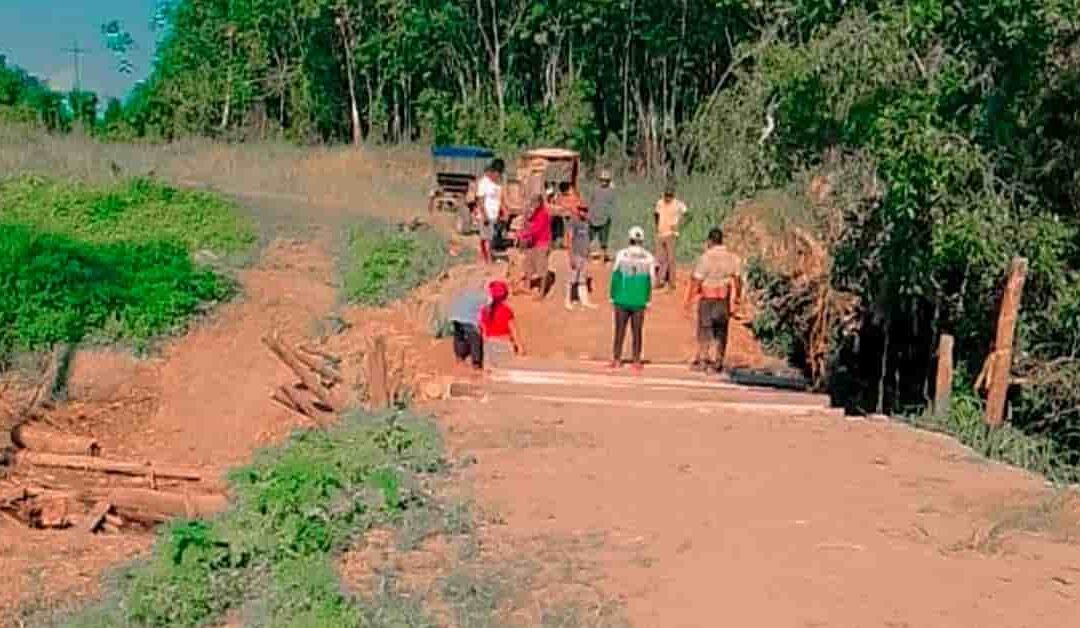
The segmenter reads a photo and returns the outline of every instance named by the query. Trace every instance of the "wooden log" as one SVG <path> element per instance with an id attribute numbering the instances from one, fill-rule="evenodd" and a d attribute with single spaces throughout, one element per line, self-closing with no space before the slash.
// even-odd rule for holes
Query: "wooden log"
<path id="1" fill-rule="evenodd" d="M 364 355 L 366 380 L 365 382 L 368 401 L 372 408 L 381 409 L 390 407 L 393 402 L 392 392 L 390 388 L 389 373 L 389 364 L 387 354 L 387 344 L 385 336 L 378 336 L 373 341 L 371 349 Z"/>
<path id="2" fill-rule="evenodd" d="M 327 392 L 313 374 L 301 363 L 297 360 L 294 354 L 288 351 L 276 337 L 263 336 L 262 341 L 278 359 L 290 369 L 300 380 L 304 387 L 311 391 L 326 407 L 334 407 Z"/>
<path id="3" fill-rule="evenodd" d="M 328 367 L 324 364 L 320 364 L 318 360 L 298 351 L 291 351 L 292 355 L 302 364 L 306 366 L 320 377 L 332 384 L 336 384 L 342 381 L 342 376 L 334 370 Z M 284 343 L 282 344 L 286 351 L 290 351 L 291 347 Z"/>
<path id="4" fill-rule="evenodd" d="M 27 421 L 17 425 L 12 429 L 11 438 L 16 445 L 25 449 L 47 453 L 95 456 L 100 454 L 101 448 L 95 439 L 68 434 Z"/>
<path id="5" fill-rule="evenodd" d="M 1010 376 L 1015 332 L 1028 265 L 1027 258 L 1017 257 L 1012 260 L 999 314 L 994 345 L 995 358 L 990 376 L 985 418 L 988 425 L 995 427 L 1000 426 L 1004 421 L 1004 414 Z"/>
<path id="6" fill-rule="evenodd" d="M 307 345 L 302 344 L 297 346 L 299 351 L 324 360 L 335 367 L 335 368 L 339 366 L 342 360 L 338 357 L 311 347 Z"/>
<path id="7" fill-rule="evenodd" d="M 301 410 L 305 414 L 310 417 L 314 418 L 318 416 L 320 409 L 316 404 L 305 398 L 301 392 L 295 388 L 290 386 L 282 386 L 280 389 L 282 393 L 290 402 Z"/>
<path id="8" fill-rule="evenodd" d="M 146 477 L 153 475 L 158 478 L 194 481 L 202 481 L 205 475 L 204 470 L 178 465 L 164 465 L 113 460 L 97 457 L 61 455 L 26 451 L 17 454 L 17 462 L 35 466 L 57 468 Z"/>
<path id="9" fill-rule="evenodd" d="M 117 513 L 126 519 L 149 524 L 161 523 L 177 517 L 198 518 L 205 518 L 224 511 L 228 505 L 228 499 L 222 494 L 189 494 L 177 492 L 157 491 L 146 489 L 134 489 L 118 488 L 110 492 L 108 499 Z"/>
<path id="10" fill-rule="evenodd" d="M 87 533 L 93 533 L 102 525 L 113 505 L 107 500 L 103 500 L 96 503 L 88 514 L 81 527 L 82 530 Z"/>
<path id="11" fill-rule="evenodd" d="M 951 400 L 951 393 L 953 384 L 954 366 L 953 356 L 954 338 L 948 334 L 942 334 L 939 340 L 937 366 L 935 382 L 933 410 L 935 414 L 942 415 L 948 414 Z"/>

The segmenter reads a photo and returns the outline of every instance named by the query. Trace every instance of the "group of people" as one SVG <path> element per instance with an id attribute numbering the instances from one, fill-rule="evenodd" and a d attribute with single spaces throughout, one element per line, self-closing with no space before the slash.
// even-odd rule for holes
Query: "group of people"
<path id="1" fill-rule="evenodd" d="M 615 312 L 611 368 L 621 368 L 627 332 L 631 335 L 631 368 L 639 372 L 643 367 L 643 344 L 645 317 L 655 289 L 676 290 L 676 249 L 680 223 L 689 210 L 676 196 L 674 187 L 668 186 L 654 208 L 656 255 L 645 248 L 646 232 L 640 225 L 629 229 L 626 247 L 619 250 L 612 259 L 607 252 L 616 202 L 610 171 L 604 170 L 598 175 L 599 185 L 585 202 L 575 203 L 565 224 L 565 242 L 569 263 L 564 307 L 573 310 L 575 302 L 588 309 L 595 309 L 589 265 L 591 246 L 598 241 L 605 263 L 611 262 L 609 298 Z M 554 237 L 552 217 L 545 194 L 535 193 L 528 199 L 524 226 L 517 237 L 523 252 L 523 273 L 511 279 L 515 286 L 502 279 L 490 281 L 485 287 L 473 286 L 457 296 L 451 308 L 455 354 L 458 360 L 479 369 L 525 351 L 520 331 L 508 301 L 511 293 L 532 293 L 541 300 L 555 279 L 549 269 L 549 256 Z M 692 366 L 696 370 L 718 373 L 723 367 L 729 323 L 742 297 L 742 261 L 724 245 L 724 234 L 718 226 L 709 232 L 707 247 L 695 263 L 683 302 L 688 318 L 697 303 L 697 351 Z M 504 163 L 495 159 L 477 185 L 477 211 L 480 224 L 480 252 L 482 261 L 490 263 L 505 223 L 505 199 L 501 184 Z"/>

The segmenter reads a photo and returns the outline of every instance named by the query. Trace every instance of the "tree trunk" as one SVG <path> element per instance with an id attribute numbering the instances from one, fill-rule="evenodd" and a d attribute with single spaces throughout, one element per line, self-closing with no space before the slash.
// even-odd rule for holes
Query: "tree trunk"
<path id="1" fill-rule="evenodd" d="M 204 518 L 224 511 L 228 505 L 228 499 L 223 495 L 192 495 L 175 492 L 156 491 L 148 489 L 131 489 L 119 488 L 111 491 L 106 499 L 122 517 L 148 524 L 161 523 L 177 517 L 196 518 Z"/>
<path id="2" fill-rule="evenodd" d="M 64 455 L 24 451 L 17 454 L 17 461 L 21 464 L 29 464 L 33 466 L 59 468 L 134 476 L 155 476 L 160 478 L 199 481 L 206 476 L 205 470 L 177 465 L 163 465 L 112 460 L 98 457 Z"/>
<path id="3" fill-rule="evenodd" d="M 14 427 L 11 434 L 12 442 L 22 448 L 39 452 L 59 454 L 70 454 L 90 456 L 96 456 L 100 454 L 100 447 L 95 439 L 67 434 L 29 422 L 24 422 Z"/>
<path id="4" fill-rule="evenodd" d="M 350 32 L 347 15 L 343 12 L 338 21 L 345 56 L 346 74 L 349 94 L 352 143 L 356 146 L 362 145 L 362 135 L 360 123 L 360 116 L 356 94 L 356 85 L 352 57 Z"/>

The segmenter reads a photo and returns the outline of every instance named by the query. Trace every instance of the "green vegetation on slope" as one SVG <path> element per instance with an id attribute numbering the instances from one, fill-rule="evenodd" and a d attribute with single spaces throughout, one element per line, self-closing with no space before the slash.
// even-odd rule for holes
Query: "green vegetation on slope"
<path id="1" fill-rule="evenodd" d="M 349 300 L 366 305 L 381 305 L 405 295 L 411 290 L 439 275 L 449 264 L 449 253 L 446 242 L 436 234 L 429 231 L 402 231 L 381 222 L 368 221 L 353 228 L 350 233 L 344 275 L 345 294 Z"/>
<path id="2" fill-rule="evenodd" d="M 27 177 L 0 182 L 0 363 L 15 351 L 39 350 L 58 342 L 75 342 L 90 336 L 143 343 L 152 337 L 173 331 L 209 303 L 228 298 L 233 289 L 230 281 L 192 262 L 192 250 L 207 248 L 220 253 L 239 252 L 253 243 L 253 232 L 230 204 L 203 193 L 180 192 L 147 180 L 136 180 L 104 189 Z"/>
<path id="3" fill-rule="evenodd" d="M 0 221 L 21 223 L 39 230 L 63 234 L 90 243 L 142 242 L 162 240 L 178 244 L 191 251 L 206 249 L 218 254 L 239 253 L 255 242 L 253 225 L 238 212 L 234 204 L 212 193 L 192 190 L 178 190 L 148 178 L 136 178 L 106 186 L 96 186 L 75 182 L 65 182 L 33 176 L 24 176 L 0 182 Z"/>
<path id="4" fill-rule="evenodd" d="M 361 625 L 363 609 L 343 592 L 331 558 L 373 526 L 400 523 L 408 510 L 423 507 L 429 498 L 418 486 L 419 478 L 443 468 L 437 432 L 432 422 L 404 413 L 376 416 L 350 412 L 332 429 L 298 432 L 286 446 L 262 452 L 253 464 L 230 474 L 235 503 L 230 510 L 213 521 L 176 521 L 162 531 L 151 559 L 122 573 L 116 588 L 105 602 L 67 622 L 71 627 L 139 626 L 182 627 L 212 624 L 248 600 L 257 625 L 351 627 Z"/>

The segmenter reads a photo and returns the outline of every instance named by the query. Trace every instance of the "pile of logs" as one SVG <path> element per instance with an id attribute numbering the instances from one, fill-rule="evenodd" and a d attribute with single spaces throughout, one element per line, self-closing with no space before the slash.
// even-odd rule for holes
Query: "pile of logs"
<path id="1" fill-rule="evenodd" d="M 342 383 L 343 379 L 340 373 L 340 359 L 303 345 L 293 347 L 278 336 L 277 332 L 261 338 L 263 342 L 275 357 L 293 372 L 298 381 L 290 385 L 281 385 L 272 392 L 271 398 L 274 402 L 290 411 L 306 418 L 320 422 L 323 416 L 335 414 L 339 408 L 333 397 L 332 389 Z"/>
<path id="2" fill-rule="evenodd" d="M 147 528 L 175 517 L 205 517 L 224 510 L 227 500 L 217 479 L 201 468 L 102 458 L 102 450 L 96 439 L 64 433 L 35 420 L 24 420 L 11 429 L 11 440 L 17 448 L 13 460 L 21 482 L 0 483 L 0 519 L 35 528 L 72 528 L 91 533 L 102 530 L 113 531 L 132 526 Z M 115 478 L 104 486 L 86 478 L 83 474 Z M 52 474 L 64 471 L 66 483 L 59 480 Z M 125 485 L 116 487 L 120 478 Z M 44 475 L 46 480 L 34 481 Z"/>

